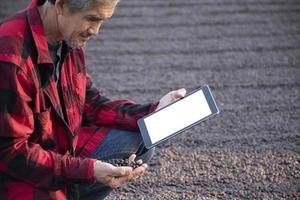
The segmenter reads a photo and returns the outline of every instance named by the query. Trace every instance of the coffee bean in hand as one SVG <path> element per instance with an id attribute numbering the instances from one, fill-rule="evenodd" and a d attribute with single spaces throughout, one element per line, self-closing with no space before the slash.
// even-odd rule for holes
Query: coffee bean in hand
<path id="1" fill-rule="evenodd" d="M 134 169 L 142 165 L 142 164 L 135 161 L 132 161 L 130 164 L 128 159 L 123 160 L 125 159 L 112 159 L 104 161 L 117 167 L 124 166 L 129 166 L 133 168 Z"/>

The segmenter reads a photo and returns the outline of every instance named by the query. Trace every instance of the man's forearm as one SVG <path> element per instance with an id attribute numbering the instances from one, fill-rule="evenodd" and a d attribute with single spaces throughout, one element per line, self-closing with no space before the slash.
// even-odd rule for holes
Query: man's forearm
<path id="1" fill-rule="evenodd" d="M 61 188 L 67 183 L 73 183 L 85 181 L 93 181 L 93 169 L 95 160 L 91 159 L 76 158 L 69 155 L 61 155 L 61 154 L 43 150 L 38 144 L 30 143 L 24 141 L 18 143 L 11 147 L 3 149 L 0 149 L 0 168 L 1 172 L 10 176 L 28 183 L 38 188 L 50 190 L 56 190 Z M 13 147 L 15 146 L 19 147 L 16 149 Z"/>
<path id="2" fill-rule="evenodd" d="M 97 89 L 88 86 L 86 94 L 86 98 L 84 114 L 84 120 L 88 121 L 95 124 L 99 126 L 106 126 L 126 130 L 130 130 L 134 131 L 138 130 L 137 121 L 140 118 L 152 112 L 157 108 L 158 102 L 150 104 L 146 104 L 142 105 L 136 103 L 130 100 L 111 100 L 103 96 L 101 96 Z"/>

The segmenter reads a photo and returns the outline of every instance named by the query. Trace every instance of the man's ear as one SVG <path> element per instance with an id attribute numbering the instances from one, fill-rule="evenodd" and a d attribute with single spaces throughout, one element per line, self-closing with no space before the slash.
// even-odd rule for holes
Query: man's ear
<path id="1" fill-rule="evenodd" d="M 62 15 L 67 9 L 68 11 L 68 0 L 56 0 L 55 4 L 55 8 L 57 12 L 57 14 L 58 14 Z"/>

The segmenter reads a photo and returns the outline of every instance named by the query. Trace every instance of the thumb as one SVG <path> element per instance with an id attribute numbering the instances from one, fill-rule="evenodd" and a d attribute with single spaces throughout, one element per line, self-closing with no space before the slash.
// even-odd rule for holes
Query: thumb
<path id="1" fill-rule="evenodd" d="M 131 174 L 132 170 L 132 168 L 130 167 L 113 167 L 112 177 L 113 176 L 118 177 L 123 176 L 127 176 Z"/>
<path id="2" fill-rule="evenodd" d="M 180 99 L 178 98 L 182 98 L 186 95 L 186 91 L 187 92 L 185 88 L 183 88 L 176 90 L 173 94 L 173 98 Z"/>

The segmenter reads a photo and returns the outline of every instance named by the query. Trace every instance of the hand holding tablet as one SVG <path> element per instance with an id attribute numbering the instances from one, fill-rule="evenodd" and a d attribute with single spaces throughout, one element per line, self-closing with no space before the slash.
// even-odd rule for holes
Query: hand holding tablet
<path id="1" fill-rule="evenodd" d="M 158 105 L 156 109 L 156 111 L 182 98 L 186 95 L 186 91 L 187 92 L 185 88 L 183 88 L 173 91 L 170 92 L 161 98 Z"/>
<path id="2" fill-rule="evenodd" d="M 150 148 L 170 138 L 183 131 L 212 116 L 219 113 L 219 110 L 215 102 L 210 90 L 208 86 L 204 86 L 199 89 L 191 93 L 179 100 L 174 102 L 167 106 L 157 110 L 153 113 L 138 120 L 138 125 L 140 129 L 146 148 Z"/>

